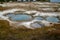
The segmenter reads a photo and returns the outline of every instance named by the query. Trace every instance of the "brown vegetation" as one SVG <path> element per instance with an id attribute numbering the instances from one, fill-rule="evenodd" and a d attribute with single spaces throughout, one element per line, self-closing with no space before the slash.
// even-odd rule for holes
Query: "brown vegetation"
<path id="1" fill-rule="evenodd" d="M 7 10 L 12 8 L 9 7 L 4 7 L 0 6 L 0 11 L 2 11 Z"/>
<path id="2" fill-rule="evenodd" d="M 57 27 L 58 26 L 54 27 L 45 27 L 37 29 L 30 29 L 24 28 L 26 29 L 22 28 L 16 28 L 9 26 L 9 22 L 4 20 L 0 20 L 0 40 L 60 40 L 60 30 L 56 29 Z M 57 30 L 52 30 L 54 28 Z M 57 24 L 56 23 L 56 25 L 57 25 Z M 59 24 L 59 26 L 60 26 L 60 25 Z M 49 31 L 50 30 L 52 31 Z"/>

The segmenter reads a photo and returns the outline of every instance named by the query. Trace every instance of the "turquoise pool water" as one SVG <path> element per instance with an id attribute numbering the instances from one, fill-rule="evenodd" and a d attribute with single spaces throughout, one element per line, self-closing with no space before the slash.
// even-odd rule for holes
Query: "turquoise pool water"
<path id="1" fill-rule="evenodd" d="M 36 28 L 40 28 L 44 26 L 42 23 L 33 23 L 32 22 L 31 27 Z"/>
<path id="2" fill-rule="evenodd" d="M 25 21 L 32 20 L 32 16 L 23 14 L 15 14 L 17 15 L 11 14 L 6 15 L 11 18 L 10 19 L 10 20 L 17 21 Z"/>
<path id="3" fill-rule="evenodd" d="M 33 19 L 38 20 L 45 20 L 43 18 L 39 16 L 40 17 L 36 17 Z"/>
<path id="4" fill-rule="evenodd" d="M 55 17 L 48 17 L 44 18 L 40 16 L 34 17 L 34 19 L 31 15 L 23 14 L 11 14 L 13 13 L 5 15 L 8 16 L 10 20 L 15 21 L 25 21 L 36 20 L 45 20 L 51 22 L 57 22 L 55 23 L 59 22 L 59 19 Z"/>
<path id="5" fill-rule="evenodd" d="M 59 22 L 59 19 L 55 17 L 47 17 L 46 20 L 50 22 L 55 22 L 55 23 Z"/>

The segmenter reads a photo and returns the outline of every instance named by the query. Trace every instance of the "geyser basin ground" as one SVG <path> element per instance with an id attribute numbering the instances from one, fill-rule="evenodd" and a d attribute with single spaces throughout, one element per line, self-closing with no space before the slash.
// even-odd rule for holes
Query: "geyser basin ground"
<path id="1" fill-rule="evenodd" d="M 11 14 L 13 15 L 7 15 L 11 18 L 8 18 L 13 21 L 27 21 L 32 20 L 32 16 L 28 15 L 19 14 L 15 15 Z"/>
<path id="2" fill-rule="evenodd" d="M 39 27 L 43 27 L 43 26 L 51 26 L 50 24 L 51 22 L 49 20 L 46 20 L 47 17 L 57 17 L 58 16 L 59 17 L 60 16 L 59 12 L 57 13 L 57 12 L 39 12 L 39 11 L 34 11 L 33 9 L 32 12 L 31 11 L 26 11 L 22 13 L 19 13 L 19 12 L 15 13 L 16 11 L 20 11 L 19 9 L 10 9 L 10 10 L 7 10 L 2 12 L 2 11 L 0 17 L 10 22 L 10 26 L 14 26 L 15 25 L 17 27 L 18 26 L 24 25 L 26 28 L 39 28 Z M 58 17 L 57 19 L 60 21 Z M 59 23 L 59 22 L 56 22 L 56 23 Z M 4 14 L 6 14 L 5 16 Z M 38 24 L 37 22 L 39 22 Z M 11 24 L 14 24 L 14 25 Z M 52 13 L 54 13 L 52 14 Z M 32 15 L 32 14 L 34 14 Z M 23 22 L 22 21 L 23 21 Z M 36 22 L 36 23 L 35 23 Z M 53 23 L 53 22 L 52 22 Z M 32 25 L 31 25 L 32 24 Z M 36 26 L 35 26 L 36 25 Z"/>
<path id="3" fill-rule="evenodd" d="M 50 22 L 53 22 L 58 23 L 59 21 L 59 19 L 55 17 L 47 17 L 46 20 Z"/>

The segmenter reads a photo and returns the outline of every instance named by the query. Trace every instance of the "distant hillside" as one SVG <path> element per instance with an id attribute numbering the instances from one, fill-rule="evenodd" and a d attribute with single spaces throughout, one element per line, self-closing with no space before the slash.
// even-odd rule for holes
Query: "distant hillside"
<path id="1" fill-rule="evenodd" d="M 0 0 L 0 2 L 4 2 L 13 1 L 18 1 L 16 0 Z M 49 0 L 36 0 L 39 1 L 51 1 Z M 31 1 L 32 1 L 33 0 L 31 0 Z"/>

